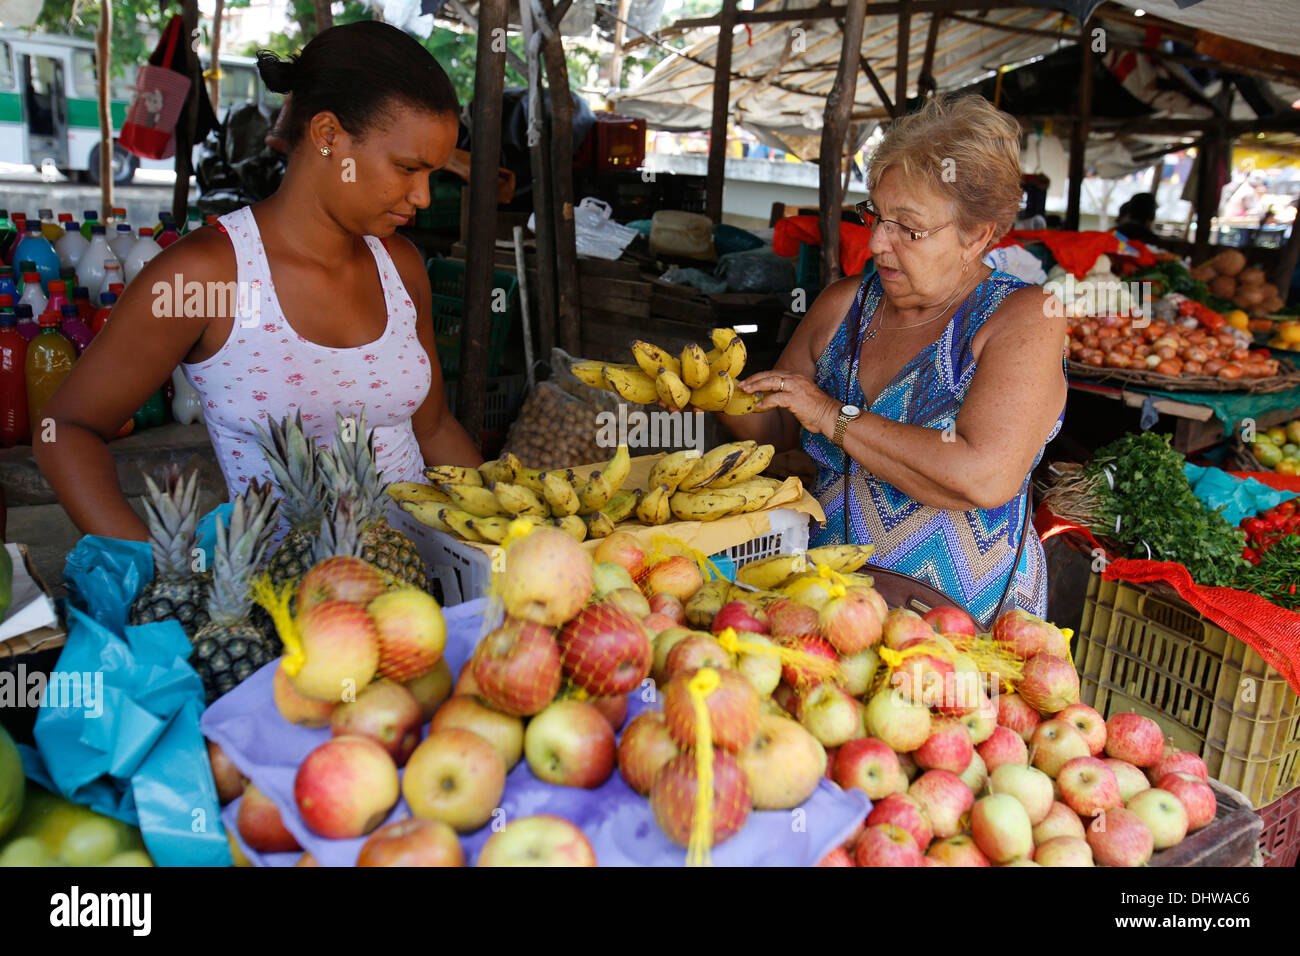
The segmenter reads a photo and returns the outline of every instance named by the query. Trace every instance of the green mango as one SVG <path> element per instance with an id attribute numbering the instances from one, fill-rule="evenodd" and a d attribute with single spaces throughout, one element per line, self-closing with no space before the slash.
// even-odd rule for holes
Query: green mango
<path id="1" fill-rule="evenodd" d="M 15 743 L 3 726 L 0 726 L 0 841 L 8 833 L 19 817 L 23 808 L 25 791 L 25 778 L 21 759 Z M 7 599 L 7 579 L 6 581 L 6 601 Z"/>

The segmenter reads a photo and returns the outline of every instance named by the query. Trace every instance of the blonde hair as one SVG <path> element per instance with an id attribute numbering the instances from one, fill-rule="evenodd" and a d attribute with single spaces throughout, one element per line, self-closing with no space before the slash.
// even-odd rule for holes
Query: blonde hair
<path id="1" fill-rule="evenodd" d="M 1021 200 L 1020 129 L 1016 120 L 978 95 L 945 95 L 930 100 L 923 108 L 896 121 L 871 156 L 867 186 L 873 194 L 884 172 L 896 166 L 907 180 L 918 183 L 949 199 L 953 220 L 962 236 L 969 236 L 985 223 L 992 222 L 996 225 L 989 247 L 1008 231 L 1015 221 Z"/>

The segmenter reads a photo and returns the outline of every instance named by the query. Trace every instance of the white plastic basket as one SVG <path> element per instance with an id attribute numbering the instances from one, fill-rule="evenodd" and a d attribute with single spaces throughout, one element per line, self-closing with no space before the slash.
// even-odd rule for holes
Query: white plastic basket
<path id="1" fill-rule="evenodd" d="M 445 607 L 486 595 L 491 579 L 491 559 L 488 553 L 456 538 L 418 523 L 403 511 L 403 528 L 417 544 L 433 579 L 439 581 Z M 715 555 L 729 558 L 737 566 L 774 555 L 807 549 L 809 538 L 809 516 L 793 509 L 777 508 L 768 513 L 771 530 L 755 538 L 740 541 Z"/>

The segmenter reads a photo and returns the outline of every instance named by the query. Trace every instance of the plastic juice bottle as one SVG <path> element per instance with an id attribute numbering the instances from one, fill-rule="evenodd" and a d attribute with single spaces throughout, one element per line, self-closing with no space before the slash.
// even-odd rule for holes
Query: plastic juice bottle
<path id="1" fill-rule="evenodd" d="M 26 356 L 29 342 L 16 330 L 16 316 L 12 312 L 0 311 L 0 446 L 7 447 L 30 442 L 30 426 L 26 388 Z"/>
<path id="2" fill-rule="evenodd" d="M 62 265 L 75 268 L 89 245 L 89 241 L 83 237 L 75 223 L 69 223 L 64 235 L 55 245 L 56 252 Z"/>
<path id="3" fill-rule="evenodd" d="M 18 243 L 25 236 L 26 215 L 21 212 L 14 212 L 11 217 L 15 232 L 15 236 L 6 253 L 5 260 L 6 264 L 13 264 L 15 260 L 14 254 Z"/>
<path id="4" fill-rule="evenodd" d="M 30 425 L 33 435 L 39 432 L 44 411 L 47 403 L 70 372 L 76 359 L 74 346 L 59 331 L 60 315 L 47 310 L 40 318 L 40 333 L 29 343 L 26 355 L 26 391 Z"/>
<path id="5" fill-rule="evenodd" d="M 104 277 L 100 285 L 95 294 L 99 295 L 111 291 L 112 285 L 122 285 L 122 268 L 119 262 L 113 261 L 106 261 L 104 265 Z"/>
<path id="6" fill-rule="evenodd" d="M 157 237 L 156 241 L 159 247 L 164 249 L 179 240 L 181 237 L 174 223 L 168 222 Z"/>
<path id="7" fill-rule="evenodd" d="M 12 268 L 7 266 L 0 266 L 0 295 L 11 295 L 15 303 L 18 300 L 19 294 Z"/>
<path id="8" fill-rule="evenodd" d="M 65 235 L 69 227 L 77 228 L 71 213 L 58 213 L 58 222 Z"/>
<path id="9" fill-rule="evenodd" d="M 88 241 L 91 239 L 91 230 L 93 226 L 100 224 L 96 210 L 87 210 L 83 212 L 83 223 L 80 228 L 81 235 Z"/>
<path id="10" fill-rule="evenodd" d="M 183 234 L 188 234 L 199 228 L 203 223 L 203 219 L 198 208 L 190 205 L 187 209 L 186 221 Z"/>
<path id="11" fill-rule="evenodd" d="M 40 209 L 38 213 L 41 221 L 41 230 L 42 234 L 51 244 L 55 243 L 63 236 L 64 232 L 63 228 L 57 223 L 52 209 Z"/>
<path id="12" fill-rule="evenodd" d="M 67 296 L 65 283 L 61 280 L 54 280 L 49 285 L 49 293 L 46 305 L 46 309 L 60 311 L 64 305 L 71 304 Z"/>
<path id="13" fill-rule="evenodd" d="M 105 226 L 96 224 L 92 229 L 92 235 L 90 243 L 78 266 L 78 274 L 83 284 L 92 290 L 97 290 L 103 281 L 105 270 L 105 264 L 111 261 L 121 267 L 107 243 Z"/>
<path id="14" fill-rule="evenodd" d="M 4 257 L 6 262 L 10 260 L 8 254 L 18 237 L 17 230 L 10 218 L 7 210 L 0 210 L 0 256 Z"/>
<path id="15" fill-rule="evenodd" d="M 111 222 L 115 224 L 123 224 L 127 223 L 127 210 L 123 207 L 113 207 L 111 213 Z"/>
<path id="16" fill-rule="evenodd" d="M 130 226 L 124 223 L 118 223 L 113 236 L 109 241 L 109 245 L 120 262 L 124 262 L 127 254 L 136 240 Z"/>
<path id="17" fill-rule="evenodd" d="M 82 322 L 74 305 L 66 304 L 60 309 L 60 329 L 62 333 L 74 346 L 78 355 L 82 354 L 94 337 L 90 327 Z"/>
<path id="18" fill-rule="evenodd" d="M 35 272 L 35 264 L 29 261 L 25 261 L 19 263 L 15 271 L 17 288 L 20 294 L 25 291 L 26 281 L 26 274 Z"/>
<path id="19" fill-rule="evenodd" d="M 161 248 L 154 238 L 151 230 L 146 227 L 140 229 L 138 237 L 131 247 L 123 264 L 123 269 L 127 284 L 134 280 L 146 263 L 161 252 Z"/>
<path id="20" fill-rule="evenodd" d="M 133 416 L 136 431 L 147 428 L 160 426 L 165 423 L 167 406 L 164 400 L 163 391 L 161 387 L 147 399 L 145 403 Z"/>
<path id="21" fill-rule="evenodd" d="M 89 327 L 96 311 L 91 299 L 88 288 L 81 286 L 76 286 L 73 291 L 73 304 L 77 307 L 79 316 Z"/>
<path id="22" fill-rule="evenodd" d="M 48 282 L 58 279 L 61 263 L 52 243 L 42 234 L 41 225 L 38 221 L 28 222 L 26 233 L 15 249 L 15 257 L 20 261 L 31 261 L 40 275 L 40 280 L 48 295 Z"/>
<path id="23" fill-rule="evenodd" d="M 159 222 L 153 227 L 152 232 L 155 239 L 158 238 L 166 224 L 175 222 L 169 210 L 159 210 Z"/>
<path id="24" fill-rule="evenodd" d="M 46 307 L 47 298 L 40 284 L 38 272 L 32 271 L 24 274 L 24 283 L 20 303 L 29 306 L 34 316 L 43 313 Z"/>
<path id="25" fill-rule="evenodd" d="M 39 325 L 33 317 L 33 313 L 29 304 L 19 303 L 14 308 L 16 319 L 16 327 L 20 335 L 29 342 L 39 333 Z"/>
<path id="26" fill-rule="evenodd" d="M 68 267 L 62 267 L 60 271 L 59 279 L 64 282 L 65 292 L 70 301 L 75 301 L 74 296 L 74 291 L 78 284 L 75 269 Z"/>
<path id="27" fill-rule="evenodd" d="M 93 336 L 97 336 L 101 332 L 109 318 L 113 307 L 119 297 L 113 293 L 106 293 L 100 296 L 101 305 L 95 312 L 89 326 Z"/>

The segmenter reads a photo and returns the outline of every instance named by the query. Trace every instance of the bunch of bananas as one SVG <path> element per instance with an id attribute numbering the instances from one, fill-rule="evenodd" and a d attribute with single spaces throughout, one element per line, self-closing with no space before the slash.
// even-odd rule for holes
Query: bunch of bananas
<path id="1" fill-rule="evenodd" d="M 424 524 L 474 543 L 502 543 L 512 520 L 520 518 L 536 524 L 551 524 L 579 539 L 608 536 L 618 522 L 630 516 L 640 500 L 641 491 L 622 489 L 631 465 L 626 445 L 619 447 L 614 457 L 583 480 L 569 470 L 540 471 L 526 467 L 512 454 L 475 468 L 450 465 L 435 466 L 424 471 L 432 483 L 401 482 L 390 485 L 387 492 L 408 512 Z"/>
<path id="2" fill-rule="evenodd" d="M 577 362 L 572 368 L 573 374 L 586 384 L 613 392 L 629 402 L 640 404 L 662 403 L 672 411 L 693 407 L 708 411 L 737 415 L 751 413 L 763 397 L 762 393 L 748 394 L 737 386 L 747 358 L 746 347 L 733 328 L 719 328 L 711 331 L 713 348 L 707 351 L 694 342 L 684 348 L 679 357 L 658 346 L 639 340 L 633 342 L 631 349 L 635 364 L 611 364 L 593 361 Z"/>
<path id="3" fill-rule="evenodd" d="M 817 547 L 802 553 L 777 555 L 743 565 L 738 571 L 736 580 L 740 583 L 766 592 L 788 587 L 808 577 L 819 577 L 817 567 L 824 566 L 848 579 L 848 583 L 871 585 L 869 576 L 855 574 L 869 559 L 874 552 L 874 546 L 846 544 Z"/>
<path id="4" fill-rule="evenodd" d="M 649 476 L 648 489 L 637 507 L 637 517 L 646 525 L 662 524 L 674 517 L 679 520 L 710 521 L 731 515 L 761 510 L 773 496 L 781 483 L 774 479 L 758 477 L 771 461 L 774 450 L 772 445 L 759 445 L 751 440 L 723 444 L 702 455 L 690 450 L 671 453 L 656 463 Z"/>

